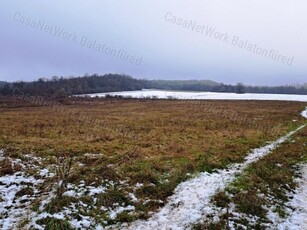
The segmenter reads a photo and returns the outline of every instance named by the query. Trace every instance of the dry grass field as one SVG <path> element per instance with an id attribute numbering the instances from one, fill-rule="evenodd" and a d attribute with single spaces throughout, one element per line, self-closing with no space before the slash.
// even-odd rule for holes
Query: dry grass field
<path id="1" fill-rule="evenodd" d="M 40 185 L 38 194 L 56 194 L 45 207 L 41 208 L 42 196 L 38 195 L 29 203 L 33 212 L 57 213 L 77 204 L 72 215 L 76 220 L 86 215 L 103 226 L 124 222 L 130 222 L 139 218 L 146 218 L 154 211 L 161 207 L 177 185 L 197 173 L 205 171 L 210 172 L 224 168 L 233 163 L 243 161 L 248 151 L 275 139 L 304 123 L 300 114 L 307 104 L 298 102 L 256 101 L 189 101 L 167 100 L 97 99 L 70 99 L 61 104 L 56 103 L 41 107 L 29 102 L 16 101 L 10 104 L 4 100 L 0 100 L 0 149 L 3 149 L 6 157 L 1 163 L 0 175 L 9 175 L 19 171 L 18 162 L 28 162 L 38 167 L 24 167 L 25 173 L 40 179 L 39 170 L 47 169 L 52 174 Z M 37 222 L 54 230 L 58 225 L 69 230 L 69 224 L 53 222 L 52 218 L 48 217 Z M 20 225 L 25 225 L 30 222 L 30 218 L 25 218 Z M 125 211 L 112 213 L 120 207 L 126 207 Z M 79 192 L 80 185 L 91 191 Z M 34 192 L 24 190 L 21 195 L 30 195 Z M 9 161 L 18 160 L 14 167 Z M 103 190 L 93 192 L 94 188 Z M 61 187 L 59 181 L 65 185 Z"/>

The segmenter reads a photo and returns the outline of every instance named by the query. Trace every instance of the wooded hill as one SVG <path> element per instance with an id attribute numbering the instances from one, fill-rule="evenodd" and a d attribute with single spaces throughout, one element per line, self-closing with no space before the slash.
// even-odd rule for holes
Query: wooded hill
<path id="1" fill-rule="evenodd" d="M 184 91 L 196 91 L 219 92 L 250 93 L 261 93 L 284 94 L 307 94 L 307 89 L 306 85 L 292 86 L 278 86 L 274 87 L 262 86 L 244 86 L 243 84 L 239 83 L 235 85 L 228 85 L 208 80 L 157 80 L 135 79 L 130 76 L 121 74 L 108 74 L 100 76 L 100 75 L 95 74 L 90 76 L 86 75 L 82 77 L 70 77 L 72 78 L 54 77 L 51 79 L 41 79 L 31 82 L 16 82 L 10 83 L 4 82 L 0 82 L 0 95 L 5 96 L 20 94 L 27 94 L 32 96 L 63 97 L 71 95 L 82 94 L 99 93 L 121 91 L 128 91 L 146 89 L 177 90 Z"/>

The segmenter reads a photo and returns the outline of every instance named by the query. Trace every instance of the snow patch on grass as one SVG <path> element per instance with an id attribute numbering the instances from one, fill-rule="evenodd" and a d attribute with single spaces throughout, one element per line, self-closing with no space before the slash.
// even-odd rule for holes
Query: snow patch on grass
<path id="1" fill-rule="evenodd" d="M 130 205 L 126 206 L 128 207 L 119 207 L 115 209 L 110 211 L 109 214 L 109 215 L 111 219 L 115 219 L 117 216 L 118 215 L 123 212 L 126 211 L 134 211 L 135 209 L 135 207 Z"/>
<path id="2" fill-rule="evenodd" d="M 293 194 L 289 194 L 289 195 L 294 197 L 285 205 L 288 207 L 287 212 L 289 215 L 283 222 L 277 225 L 277 229 L 285 229 L 290 230 L 303 229 L 307 229 L 307 165 L 303 165 L 301 170 L 302 176 L 302 177 L 297 179 L 297 181 L 299 185 L 297 189 L 295 190 Z"/>
<path id="3" fill-rule="evenodd" d="M 0 149 L 0 161 L 3 160 L 4 150 L 2 149 Z"/>
<path id="4" fill-rule="evenodd" d="M 114 203 L 110 206 L 105 207 L 99 204 L 99 196 L 106 193 L 106 199 L 109 199 L 107 195 L 108 193 L 113 191 L 115 189 L 121 189 L 121 186 L 126 186 L 126 181 L 121 181 L 118 183 L 108 180 L 103 180 L 100 186 L 85 185 L 85 181 L 81 181 L 77 184 L 68 183 L 67 190 L 63 195 L 63 197 L 67 196 L 73 198 L 70 204 L 63 206 L 61 210 L 55 213 L 51 213 L 46 209 L 47 205 L 51 203 L 53 199 L 58 199 L 55 194 L 55 192 L 51 192 L 48 200 L 41 205 L 38 212 L 32 212 L 29 218 L 30 222 L 27 226 L 30 229 L 36 228 L 39 229 L 44 229 L 46 226 L 43 220 L 47 218 L 52 219 L 63 220 L 71 225 L 74 229 L 101 229 L 111 223 L 116 222 L 119 215 L 123 213 L 134 213 L 135 207 L 130 202 Z M 132 203 L 137 199 L 133 193 L 126 194 L 127 196 Z M 93 213 L 101 215 L 98 219 Z M 84 201 L 83 198 L 90 198 L 91 200 Z M 110 197 L 112 200 L 114 197 Z"/>
<path id="5" fill-rule="evenodd" d="M 306 118 L 307 118 L 307 106 L 306 108 L 303 112 L 302 110 L 301 116 L 302 116 Z"/>
<path id="6" fill-rule="evenodd" d="M 215 207 L 211 202 L 211 198 L 217 191 L 222 190 L 236 178 L 247 166 L 268 154 L 274 149 L 289 138 L 293 134 L 305 126 L 302 126 L 293 131 L 273 142 L 263 147 L 252 150 L 250 154 L 245 159 L 245 163 L 235 164 L 227 169 L 217 171 L 211 174 L 207 172 L 202 173 L 195 178 L 184 182 L 178 185 L 173 194 L 169 199 L 166 205 L 155 214 L 147 221 L 137 221 L 128 227 L 128 229 L 169 229 L 167 228 L 176 229 L 189 229 L 191 225 L 205 219 L 208 214 L 215 214 Z"/>
<path id="7" fill-rule="evenodd" d="M 37 169 L 39 167 L 37 165 L 33 166 L 31 161 L 22 162 L 20 159 L 13 159 L 8 157 L 8 158 L 12 164 L 18 164 L 21 166 L 20 170 L 11 175 L 5 175 L 0 178 L 0 228 L 4 230 L 16 229 L 20 221 L 22 221 L 30 212 L 29 208 L 34 200 L 39 196 L 41 196 L 39 189 L 38 190 L 39 185 L 43 183 L 46 178 L 50 176 L 49 171 L 46 169 L 41 170 L 39 174 L 40 178 L 38 179 L 31 175 L 27 175 L 25 172 L 26 169 L 31 168 Z M 4 154 L 3 149 L 0 153 L 0 160 L 4 160 Z"/>
<path id="8" fill-rule="evenodd" d="M 109 181 L 103 182 L 101 183 L 105 185 L 103 185 L 97 186 L 99 187 L 89 186 L 85 186 L 85 182 L 83 181 L 81 181 L 79 185 L 70 184 L 70 182 L 67 186 L 67 191 L 62 195 L 70 196 L 74 197 L 79 198 L 86 195 L 93 196 L 97 195 L 98 194 L 105 193 L 107 189 L 115 185 L 113 181 Z"/>

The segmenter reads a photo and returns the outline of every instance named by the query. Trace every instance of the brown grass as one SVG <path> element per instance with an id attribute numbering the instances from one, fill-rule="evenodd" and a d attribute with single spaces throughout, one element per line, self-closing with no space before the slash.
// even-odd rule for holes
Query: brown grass
<path id="1" fill-rule="evenodd" d="M 20 165 L 15 163 L 16 164 L 12 163 L 12 161 L 8 158 L 7 157 L 3 159 L 0 163 L 0 176 L 7 175 L 11 175 L 15 173 L 16 172 L 21 170 L 21 166 Z"/>
<path id="2" fill-rule="evenodd" d="M 300 113 L 307 104 L 296 102 L 249 101 L 188 101 L 166 100 L 135 100 L 113 99 L 71 99 L 61 106 L 38 107 L 27 104 L 23 107 L 19 102 L 13 106 L 8 106 L 0 103 L 0 149 L 4 148 L 9 155 L 21 155 L 25 153 L 32 153 L 44 157 L 52 162 L 51 157 L 67 155 L 73 156 L 77 163 L 82 163 L 82 167 L 76 167 L 67 180 L 71 183 L 77 183 L 82 180 L 89 184 L 98 184 L 103 178 L 116 181 L 125 180 L 132 186 L 139 182 L 145 185 L 135 193 L 140 199 L 164 200 L 171 194 L 176 185 L 187 178 L 187 173 L 193 173 L 203 171 L 211 172 L 218 168 L 224 168 L 231 163 L 242 161 L 249 150 L 262 145 L 267 141 L 272 140 L 303 123 Z M 143 211 L 140 217 L 147 217 L 146 212 L 151 211 L 159 206 L 154 201 L 152 205 L 140 205 L 136 208 Z M 84 153 L 96 154 L 97 157 L 88 157 Z"/>

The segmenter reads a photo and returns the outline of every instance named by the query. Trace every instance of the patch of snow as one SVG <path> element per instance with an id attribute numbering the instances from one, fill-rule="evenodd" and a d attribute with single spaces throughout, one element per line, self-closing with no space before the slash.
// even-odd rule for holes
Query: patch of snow
<path id="1" fill-rule="evenodd" d="M 27 168 L 37 168 L 37 166 L 33 166 L 31 162 L 23 162 L 22 164 L 20 159 L 15 159 L 9 158 L 13 165 L 17 163 L 22 166 L 22 171 L 14 173 L 13 175 L 5 175 L 0 178 L 0 198 L 1 196 L 0 205 L 0 217 L 1 215 L 0 224 L 0 228 L 4 230 L 16 229 L 20 221 L 28 215 L 31 202 L 35 200 L 39 195 L 41 195 L 38 189 L 39 185 L 43 183 L 45 177 L 50 176 L 48 170 L 42 170 L 44 175 L 41 175 L 42 179 L 37 179 L 34 177 L 23 172 Z M 18 192 L 27 187 L 30 187 L 34 193 L 31 195 L 24 195 L 20 197 L 16 196 Z"/>
<path id="2" fill-rule="evenodd" d="M 63 194 L 65 195 L 74 197 L 79 198 L 86 195 L 93 196 L 97 195 L 98 194 L 105 193 L 108 188 L 113 186 L 114 184 L 114 182 L 113 181 L 103 182 L 106 184 L 97 187 L 91 186 L 85 186 L 84 181 L 81 181 L 79 185 L 75 185 L 70 183 L 67 185 L 67 191 Z"/>
<path id="3" fill-rule="evenodd" d="M 99 226 L 96 226 L 96 230 L 103 230 L 104 229 L 101 225 L 97 225 Z"/>
<path id="4" fill-rule="evenodd" d="M 67 218 L 69 217 L 74 213 L 78 213 L 75 203 L 68 208 L 66 206 L 63 211 L 58 213 L 51 214 L 46 212 L 43 212 L 39 214 L 35 212 L 31 213 L 30 217 L 29 215 L 30 222 L 27 227 L 30 229 L 46 229 L 42 226 L 36 223 L 37 221 L 48 217 L 60 220 L 69 220 L 69 222 L 73 228 L 78 229 L 88 229 L 96 224 L 95 220 L 91 217 L 78 214 L 78 219 L 72 218 Z"/>
<path id="5" fill-rule="evenodd" d="M 104 193 L 105 193 L 106 189 L 106 187 L 104 186 L 100 186 L 98 187 L 88 187 L 89 189 L 89 196 L 93 196 L 97 194 Z"/>
<path id="6" fill-rule="evenodd" d="M 89 217 L 83 216 L 81 215 L 79 216 L 83 218 L 80 220 L 72 219 L 74 220 L 70 221 L 71 224 L 74 228 L 79 229 L 89 229 L 91 225 L 94 221 Z"/>
<path id="7" fill-rule="evenodd" d="M 0 149 L 0 160 L 1 162 L 4 158 L 4 150 L 2 149 Z"/>
<path id="8" fill-rule="evenodd" d="M 93 94 L 77 95 L 78 96 L 103 97 L 107 95 L 116 96 L 130 97 L 137 98 L 157 98 L 161 99 L 174 98 L 179 99 L 200 100 L 267 100 L 290 101 L 298 101 L 307 102 L 307 95 L 301 95 L 279 94 L 254 94 L 248 93 L 244 94 L 228 93 L 202 92 L 173 91 L 156 90 L 139 90 L 135 91 L 130 91 L 114 92 Z"/>
<path id="9" fill-rule="evenodd" d="M 114 210 L 112 210 L 109 212 L 109 216 L 111 219 L 115 219 L 117 216 L 119 214 L 125 211 L 134 211 L 135 209 L 135 207 L 130 205 L 126 206 L 128 207 L 119 207 Z"/>
<path id="10" fill-rule="evenodd" d="M 297 179 L 299 184 L 299 185 L 295 192 L 294 193 L 293 198 L 285 205 L 289 207 L 288 212 L 290 214 L 282 223 L 278 224 L 277 229 L 284 230 L 288 230 L 307 229 L 307 165 L 302 166 L 302 178 Z"/>
<path id="11" fill-rule="evenodd" d="M 23 182 L 28 183 L 39 184 L 33 177 L 27 177 L 22 173 L 15 173 L 17 174 L 0 177 L 0 195 L 1 199 L 0 206 L 0 217 L 1 215 L 0 224 L 0 228 L 4 230 L 14 229 L 18 223 L 22 218 L 26 211 L 22 206 L 29 205 L 29 202 L 34 199 L 29 197 L 25 199 L 22 197 L 16 199 L 16 195 L 21 189 L 27 187 L 20 184 Z M 21 203 L 24 199 L 25 203 Z"/>
<path id="12" fill-rule="evenodd" d="M 73 190 L 69 190 L 63 193 L 64 196 L 77 197 L 77 193 Z"/>
<path id="13" fill-rule="evenodd" d="M 244 213 L 240 213 L 236 211 L 236 206 L 234 203 L 230 203 L 229 208 L 229 213 L 233 214 L 232 215 L 232 216 L 229 220 L 229 226 L 231 230 L 235 230 L 239 228 L 237 227 L 241 227 L 241 229 L 248 229 L 247 227 L 241 224 L 237 223 L 238 222 L 234 220 L 236 220 L 245 219 L 249 224 L 253 224 L 255 225 L 259 219 L 259 217 L 251 215 L 246 214 Z M 227 210 L 225 209 L 223 209 L 223 214 L 226 214 L 227 212 Z M 215 221 L 218 222 L 218 220 Z"/>
<path id="14" fill-rule="evenodd" d="M 138 182 L 138 183 L 135 184 L 137 185 L 133 186 L 138 189 L 144 186 L 144 184 Z"/>
<path id="15" fill-rule="evenodd" d="M 213 195 L 218 191 L 223 189 L 236 178 L 236 176 L 242 172 L 247 166 L 268 154 L 274 149 L 289 138 L 293 134 L 306 126 L 302 126 L 273 142 L 263 147 L 252 150 L 250 154 L 245 159 L 245 163 L 235 164 L 227 169 L 221 170 L 217 170 L 217 172 L 211 173 L 205 172 L 190 180 L 183 182 L 178 185 L 173 194 L 168 200 L 167 204 L 150 218 L 146 221 L 139 220 L 129 225 L 128 229 L 189 229 L 191 225 L 205 219 L 208 214 L 214 213 L 214 205 L 210 202 Z"/>
<path id="16" fill-rule="evenodd" d="M 53 216 L 54 218 L 63 220 L 65 218 L 63 214 L 61 213 L 55 213 Z"/>
<path id="17" fill-rule="evenodd" d="M 130 193 L 128 194 L 131 200 L 131 201 L 136 202 L 138 201 L 137 197 L 132 193 Z"/>
<path id="18" fill-rule="evenodd" d="M 80 198 L 85 196 L 89 196 L 93 199 L 93 203 L 89 204 L 85 203 L 80 200 L 72 203 L 68 206 L 64 207 L 62 211 L 52 214 L 45 212 L 45 206 L 50 202 L 53 197 L 55 197 L 55 193 L 50 193 L 49 199 L 43 200 L 44 204 L 39 208 L 40 212 L 32 212 L 29 219 L 31 220 L 27 227 L 30 229 L 35 228 L 44 229 L 44 226 L 41 226 L 36 223 L 37 221 L 47 217 L 51 217 L 57 219 L 64 219 L 70 223 L 73 228 L 78 229 L 96 229 L 97 226 L 103 227 L 98 223 L 102 223 L 101 222 L 89 214 L 91 212 L 88 210 L 101 210 L 101 213 L 105 213 L 110 219 L 116 219 L 117 215 L 123 212 L 128 211 L 126 212 L 134 211 L 136 207 L 129 205 L 127 207 L 125 203 L 120 204 L 116 203 L 112 204 L 112 208 L 110 207 L 97 207 L 97 195 L 108 192 L 109 189 L 114 188 L 114 186 L 125 185 L 126 181 L 121 181 L 119 184 L 109 180 L 102 180 L 102 185 L 95 187 L 92 185 L 86 186 L 84 181 L 80 181 L 80 183 L 76 184 L 68 183 L 67 190 L 63 195 L 70 196 L 76 198 Z M 81 216 L 80 209 L 86 210 Z M 129 196 L 132 202 L 134 197 Z M 107 225 L 107 222 L 103 223 Z"/>
<path id="19" fill-rule="evenodd" d="M 39 173 L 40 176 L 44 177 L 50 174 L 49 170 L 47 169 L 42 169 Z"/>
<path id="20" fill-rule="evenodd" d="M 103 153 L 99 153 L 95 154 L 91 153 L 85 153 L 83 156 L 87 157 L 92 158 L 102 157 L 105 156 Z"/>
<path id="21" fill-rule="evenodd" d="M 306 108 L 303 112 L 302 110 L 301 116 L 302 116 L 306 118 L 307 118 L 307 106 Z"/>

